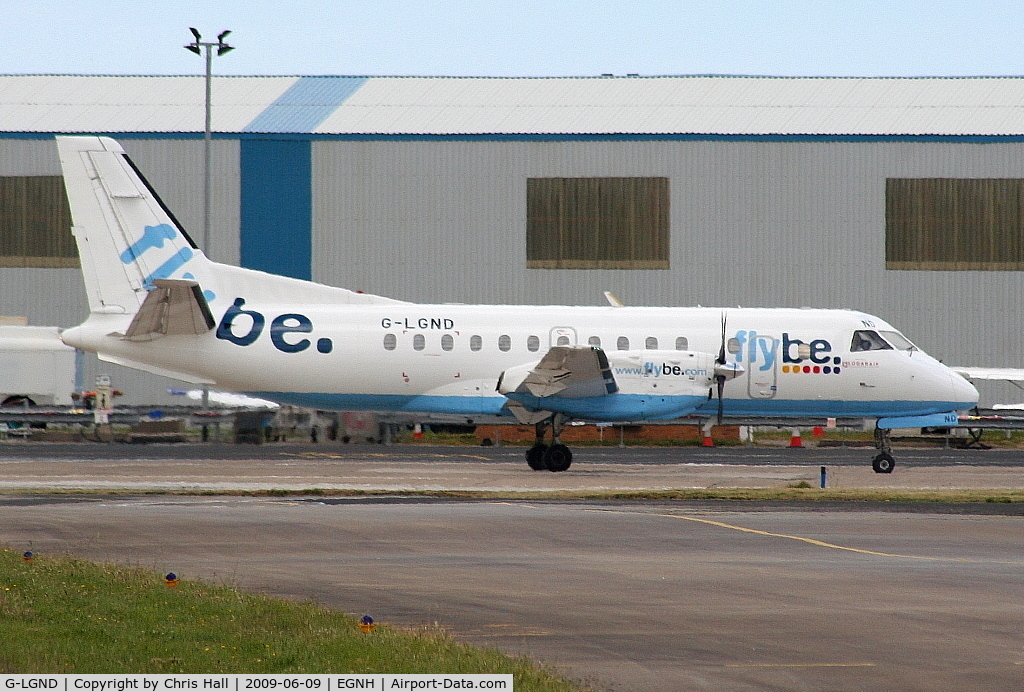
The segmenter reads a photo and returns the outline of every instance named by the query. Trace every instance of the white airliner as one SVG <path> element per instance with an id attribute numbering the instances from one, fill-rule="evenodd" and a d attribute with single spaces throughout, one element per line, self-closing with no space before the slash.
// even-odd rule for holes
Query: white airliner
<path id="1" fill-rule="evenodd" d="M 632 422 L 694 416 L 720 421 L 722 416 L 754 416 L 766 422 L 794 416 L 877 418 L 879 453 L 872 463 L 877 472 L 891 472 L 894 463 L 884 432 L 895 427 L 956 425 L 957 411 L 975 407 L 979 394 L 969 382 L 923 352 L 883 320 L 860 312 L 841 310 L 639 307 L 599 307 L 415 304 L 212 262 L 193 244 L 115 140 L 101 137 L 57 137 L 57 141 L 90 308 L 87 321 L 62 333 L 66 344 L 97 353 L 104 360 L 196 383 L 201 383 L 283 403 L 319 409 L 457 414 L 468 418 L 489 414 L 536 425 L 537 443 L 526 455 L 530 468 L 565 471 L 573 454 L 559 439 L 566 421 Z M 547 426 L 552 428 L 552 445 L 544 445 Z"/>

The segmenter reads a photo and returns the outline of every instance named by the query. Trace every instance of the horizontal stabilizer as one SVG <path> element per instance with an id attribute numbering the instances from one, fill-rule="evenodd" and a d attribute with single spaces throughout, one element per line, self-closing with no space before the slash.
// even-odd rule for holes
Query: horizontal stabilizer
<path id="1" fill-rule="evenodd" d="M 134 369 L 140 370 L 161 376 L 201 385 L 215 385 L 217 381 L 192 374 L 160 367 L 126 358 L 103 353 L 98 353 L 99 360 L 112 363 Z"/>
<path id="2" fill-rule="evenodd" d="M 199 335 L 211 330 L 216 324 L 208 304 L 197 282 L 193 281 L 173 279 L 157 279 L 153 281 L 155 287 L 149 292 L 126 332 L 124 338 L 131 341 L 146 341 L 170 335 Z"/>

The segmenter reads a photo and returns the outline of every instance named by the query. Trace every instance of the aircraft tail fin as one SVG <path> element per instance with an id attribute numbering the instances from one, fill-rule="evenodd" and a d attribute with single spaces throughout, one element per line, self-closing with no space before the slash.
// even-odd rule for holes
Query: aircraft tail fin
<path id="1" fill-rule="evenodd" d="M 72 231 L 76 238 L 91 313 L 132 315 L 137 313 L 158 279 L 179 279 L 203 282 L 209 262 L 184 232 L 180 225 L 135 167 L 115 140 L 104 137 L 71 137 L 57 136 L 57 144 L 73 221 Z"/>

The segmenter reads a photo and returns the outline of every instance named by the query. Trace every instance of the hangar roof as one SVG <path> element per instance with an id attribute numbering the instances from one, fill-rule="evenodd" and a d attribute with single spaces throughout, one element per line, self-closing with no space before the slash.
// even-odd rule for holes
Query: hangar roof
<path id="1" fill-rule="evenodd" d="M 246 77 L 217 76 L 213 85 L 213 129 L 225 133 L 261 132 L 336 135 L 664 135 L 985 136 L 1024 135 L 1024 77 L 929 78 L 799 78 L 711 76 L 619 77 L 565 77 L 543 78 L 278 76 Z M 204 80 L 202 76 L 128 76 L 0 75 L 0 133 L 54 132 L 155 133 L 202 132 L 204 125 Z"/>

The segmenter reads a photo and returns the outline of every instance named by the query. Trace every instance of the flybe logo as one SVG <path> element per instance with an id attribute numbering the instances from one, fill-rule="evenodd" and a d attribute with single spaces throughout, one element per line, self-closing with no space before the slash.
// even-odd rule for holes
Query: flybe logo
<path id="1" fill-rule="evenodd" d="M 648 377 L 674 376 L 703 377 L 707 377 L 709 372 L 705 369 L 691 368 L 684 368 L 678 365 L 671 365 L 667 363 L 663 363 L 645 362 L 641 367 L 614 367 L 614 373 L 618 375 L 632 375 Z"/>
<path id="2" fill-rule="evenodd" d="M 225 312 L 216 330 L 216 337 L 241 346 L 250 346 L 262 336 L 267 324 L 267 318 L 258 311 L 244 309 L 245 299 L 238 297 Z M 313 333 L 313 323 L 308 317 L 299 313 L 284 313 L 273 318 L 270 323 L 269 338 L 274 347 L 283 353 L 297 353 L 307 350 L 312 344 L 311 340 L 300 335 Z M 333 351 L 333 341 L 329 338 L 318 338 L 316 342 L 316 350 L 324 355 Z"/>
<path id="3" fill-rule="evenodd" d="M 120 260 L 126 265 L 136 262 L 147 252 L 154 249 L 158 250 L 163 248 L 166 241 L 172 240 L 179 236 L 177 230 L 169 224 L 160 224 L 153 226 L 146 226 L 141 237 L 121 253 Z M 194 252 L 190 247 L 186 246 L 181 248 L 143 279 L 143 287 L 148 290 L 154 289 L 154 280 L 169 278 L 193 258 Z M 210 291 L 203 291 L 207 301 L 212 301 L 216 295 Z M 194 275 L 185 272 L 183 279 L 195 279 Z"/>
<path id="4" fill-rule="evenodd" d="M 787 333 L 783 333 L 781 340 L 768 336 L 760 335 L 754 330 L 741 330 L 736 332 L 733 338 L 738 346 L 735 357 L 737 363 L 745 362 L 752 366 L 756 365 L 761 372 L 773 369 L 781 358 L 783 373 L 837 374 L 841 372 L 841 357 L 832 354 L 832 345 L 826 339 L 813 339 L 806 341 L 792 337 Z"/>

